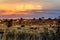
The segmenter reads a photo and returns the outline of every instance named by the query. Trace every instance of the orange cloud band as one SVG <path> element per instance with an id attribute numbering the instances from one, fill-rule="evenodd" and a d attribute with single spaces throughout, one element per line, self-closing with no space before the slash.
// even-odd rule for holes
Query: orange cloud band
<path id="1" fill-rule="evenodd" d="M 38 9 L 42 9 L 42 6 L 40 5 L 36 5 L 24 3 L 20 3 L 12 4 L 6 4 L 2 3 L 4 4 L 0 4 L 0 10 L 5 10 L 7 12 L 3 12 L 0 14 L 5 15 L 18 14 L 15 12 L 19 11 L 23 11 L 32 10 Z M 27 14 L 27 12 L 23 13 L 25 12 L 20 13 L 22 12 L 18 13 L 19 14 Z"/>
<path id="2" fill-rule="evenodd" d="M 18 3 L 14 4 L 0 4 L 0 10 L 9 10 L 16 11 L 14 10 L 19 11 L 29 10 L 38 9 L 42 9 L 42 6 L 40 5 L 28 4 L 20 3 L 16 4 Z"/>

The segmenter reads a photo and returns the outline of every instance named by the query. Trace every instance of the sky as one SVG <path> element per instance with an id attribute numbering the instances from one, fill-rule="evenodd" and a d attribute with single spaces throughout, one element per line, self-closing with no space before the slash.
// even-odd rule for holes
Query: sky
<path id="1" fill-rule="evenodd" d="M 51 18 L 60 16 L 60 11 L 53 11 L 54 10 L 60 10 L 60 0 L 0 0 L 0 18 L 19 18 L 23 17 L 24 18 L 32 18 L 37 17 L 35 18 L 43 17 L 43 16 L 47 18 L 50 17 L 51 17 Z M 37 12 L 35 14 L 35 12 L 31 10 L 41 10 L 43 11 Z M 47 10 L 48 11 L 45 11 L 43 10 Z M 50 11 L 49 12 L 49 10 L 50 10 Z M 52 10 L 52 11 L 51 11 L 51 10 Z"/>

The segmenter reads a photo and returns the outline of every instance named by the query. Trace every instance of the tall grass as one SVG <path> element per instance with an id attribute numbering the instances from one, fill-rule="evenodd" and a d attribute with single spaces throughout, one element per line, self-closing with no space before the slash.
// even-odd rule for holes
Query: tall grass
<path id="1" fill-rule="evenodd" d="M 29 28 L 31 29 L 20 28 L 22 29 L 12 28 L 7 28 L 5 29 L 3 34 L 0 34 L 0 40 L 60 40 L 58 39 L 57 38 L 56 30 L 54 28 L 50 28 L 52 29 L 50 31 L 49 28 L 45 28 L 41 29 L 40 27 L 40 29 L 36 28 L 38 29 L 31 28 L 33 29 Z"/>

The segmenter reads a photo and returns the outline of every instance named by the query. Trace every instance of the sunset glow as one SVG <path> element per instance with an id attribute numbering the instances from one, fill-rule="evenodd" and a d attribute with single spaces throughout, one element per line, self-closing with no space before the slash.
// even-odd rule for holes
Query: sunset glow
<path id="1" fill-rule="evenodd" d="M 26 11 L 30 10 L 34 10 L 39 9 L 41 10 L 42 9 L 42 5 L 37 5 L 24 3 L 14 3 L 16 4 L 12 3 L 14 4 L 9 3 L 11 4 L 7 4 L 5 3 L 6 4 L 2 3 L 4 4 L 0 4 L 0 10 L 5 10 L 1 12 L 0 11 L 1 15 L 8 15 L 17 14 L 21 14 L 25 15 L 30 13 Z M 18 12 L 21 11 L 23 12 Z M 24 12 L 25 11 L 27 12 Z"/>
<path id="2" fill-rule="evenodd" d="M 28 17 L 28 18 L 35 18 L 36 17 L 36 18 L 42 17 L 43 16 L 47 18 L 47 17 L 52 17 L 52 18 L 54 17 L 57 16 L 57 15 L 60 16 L 60 0 L 0 0 L 0 18 L 12 18 L 13 17 L 13 18 L 20 18 L 21 16 L 22 18 L 27 18 Z M 59 10 L 59 12 L 55 11 L 55 10 Z M 54 11 L 53 11 L 54 10 Z"/>
<path id="3" fill-rule="evenodd" d="M 0 4 L 0 10 L 6 10 L 17 11 L 22 11 L 31 10 L 38 9 L 42 9 L 42 6 L 40 5 L 36 5 L 30 4 L 26 4 L 20 3 L 22 4 Z"/>

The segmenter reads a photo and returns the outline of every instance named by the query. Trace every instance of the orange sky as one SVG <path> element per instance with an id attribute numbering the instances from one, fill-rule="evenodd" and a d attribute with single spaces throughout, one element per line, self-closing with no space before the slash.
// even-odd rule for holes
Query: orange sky
<path id="1" fill-rule="evenodd" d="M 27 3 L 29 4 L 25 3 L 12 3 L 14 4 L 9 3 L 11 4 L 3 3 L 1 4 L 0 5 L 0 10 L 5 10 L 7 12 L 2 12 L 1 15 L 6 15 L 19 14 L 28 14 L 26 13 L 16 13 L 14 12 L 20 11 L 24 11 L 37 9 L 42 9 L 42 5 L 37 5 L 31 4 Z"/>
<path id="2" fill-rule="evenodd" d="M 35 10 L 35 9 L 40 9 L 40 10 L 60 10 L 60 0 L 0 0 L 0 16 L 1 18 L 3 17 L 5 18 L 4 16 L 6 16 L 9 17 L 9 15 L 17 15 L 18 18 L 18 14 L 20 18 L 20 17 L 25 15 L 26 16 L 26 15 L 29 16 L 29 15 L 33 15 L 32 17 L 35 16 L 35 17 L 39 15 L 39 16 L 42 16 L 42 13 L 38 14 L 38 13 L 34 13 L 34 15 L 33 15 L 33 12 L 32 13 L 27 11 L 27 10 Z M 44 15 L 48 17 L 46 14 L 44 13 L 43 17 Z M 48 15 L 50 12 L 46 12 Z M 20 15 L 22 15 L 20 16 Z M 3 16 L 1 17 L 1 16 Z M 52 14 L 52 13 L 51 13 Z M 38 15 L 37 14 L 38 14 Z M 50 15 L 49 15 L 50 16 Z M 30 17 L 31 17 L 31 16 Z"/>
<path id="3" fill-rule="evenodd" d="M 27 3 L 29 4 L 25 3 L 19 3 L 13 4 L 9 4 L 3 3 L 5 4 L 0 4 L 0 10 L 7 10 L 18 11 L 22 11 L 31 10 L 38 9 L 42 9 L 42 5 L 37 5 L 31 4 Z"/>

